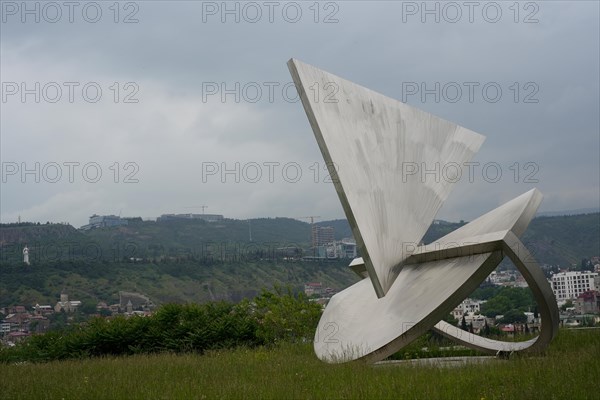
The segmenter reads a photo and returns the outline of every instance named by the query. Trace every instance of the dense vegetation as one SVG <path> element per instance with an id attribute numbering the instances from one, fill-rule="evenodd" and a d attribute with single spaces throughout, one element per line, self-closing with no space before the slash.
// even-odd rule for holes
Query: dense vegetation
<path id="1" fill-rule="evenodd" d="M 520 316 L 524 312 L 528 311 L 533 312 L 537 311 L 537 306 L 530 288 L 504 287 L 489 285 L 483 285 L 471 294 L 469 297 L 487 301 L 481 305 L 481 313 L 488 317 L 494 317 L 498 315 L 505 315 L 510 312 L 514 312 Z M 525 322 L 523 321 L 518 321 L 513 319 L 511 322 Z"/>
<path id="2" fill-rule="evenodd" d="M 236 304 L 224 301 L 199 304 L 168 304 L 161 307 L 151 316 L 115 316 L 107 319 L 97 317 L 83 323 L 66 325 L 62 329 L 30 337 L 24 342 L 12 348 L 0 348 L 0 362 L 46 361 L 94 356 L 143 354 L 169 352 L 181 353 L 188 352 L 203 353 L 208 350 L 242 347 L 271 346 L 281 342 L 295 343 L 312 341 L 322 310 L 320 305 L 311 301 L 303 294 L 294 294 L 289 287 L 284 291 L 278 286 L 274 292 L 263 290 L 261 294 L 252 300 L 244 300 Z M 456 352 L 451 341 L 432 331 L 425 334 L 391 358 L 398 359 L 458 355 L 478 355 L 476 351 L 466 349 Z M 502 290 L 498 298 L 511 298 L 517 306 L 525 294 L 522 290 Z M 485 336 L 492 337 L 503 334 L 496 329 L 493 333 L 488 332 Z M 456 320 L 451 321 L 449 315 L 447 322 L 457 324 Z"/>
<path id="3" fill-rule="evenodd" d="M 31 306 L 37 304 L 55 304 L 61 291 L 65 290 L 72 299 L 95 304 L 102 301 L 112 304 L 118 302 L 118 294 L 120 290 L 145 293 L 155 303 L 162 304 L 172 302 L 202 302 L 218 300 L 238 301 L 244 298 L 251 298 L 259 294 L 262 288 L 272 288 L 278 285 L 290 285 L 294 291 L 303 291 L 305 282 L 317 281 L 328 287 L 342 289 L 357 281 L 357 277 L 347 268 L 347 261 L 337 262 L 302 262 L 280 261 L 230 262 L 203 263 L 190 260 L 166 260 L 156 263 L 143 262 L 139 263 L 77 262 L 50 262 L 28 267 L 21 265 L 0 265 L 0 305 L 21 304 Z"/>
<path id="4" fill-rule="evenodd" d="M 35 262 L 80 260 L 117 262 L 134 258 L 141 258 L 155 260 L 182 258 L 200 261 L 222 261 L 267 258 L 272 259 L 281 253 L 282 248 L 296 247 L 300 249 L 310 247 L 311 229 L 310 224 L 290 218 L 261 218 L 263 219 L 241 220 L 226 219 L 216 222 L 208 222 L 201 220 L 184 220 L 161 222 L 130 220 L 129 225 L 80 231 L 69 225 L 57 224 L 22 224 L 16 226 L 12 224 L 0 226 L 0 246 L 3 250 L 1 262 L 18 262 L 22 260 L 22 248 L 26 243 L 30 250 L 30 259 Z"/>
<path id="5" fill-rule="evenodd" d="M 237 301 L 257 295 L 263 287 L 270 288 L 277 284 L 288 284 L 300 292 L 305 282 L 316 281 L 335 289 L 343 289 L 357 280 L 347 268 L 348 259 L 329 262 L 301 262 L 299 257 L 310 253 L 310 224 L 289 218 L 272 218 L 247 221 L 227 219 L 216 223 L 200 221 L 143 222 L 133 220 L 125 227 L 96 229 L 83 232 L 62 224 L 12 224 L 0 226 L 0 305 L 53 303 L 64 288 L 73 298 L 87 302 L 101 301 L 114 302 L 119 290 L 141 292 L 151 297 L 156 303 L 221 300 Z M 600 213 L 582 215 L 534 218 L 523 238 L 539 264 L 553 264 L 555 269 L 590 267 L 586 259 L 600 255 Z M 464 224 L 440 221 L 430 227 L 424 238 L 429 243 Z M 352 236 L 347 220 L 319 221 L 320 225 L 334 226 L 337 239 Z M 25 267 L 22 262 L 22 246 L 29 245 L 31 266 Z M 510 268 L 510 263 L 505 261 L 499 268 Z M 249 242 L 250 228 L 253 241 Z"/>
<path id="6" fill-rule="evenodd" d="M 202 353 L 209 350 L 240 347 L 255 347 L 259 345 L 272 345 L 282 341 L 293 343 L 311 341 L 321 313 L 321 306 L 308 300 L 303 294 L 295 295 L 289 290 L 285 292 L 279 289 L 275 292 L 264 291 L 252 301 L 246 300 L 236 304 L 228 302 L 211 302 L 203 304 L 165 304 L 153 316 L 125 318 L 121 315 L 109 319 L 95 318 L 83 324 L 74 325 L 65 330 L 33 336 L 15 347 L 0 348 L 0 362 L 35 361 L 45 361 L 94 356 L 144 354 L 166 352 L 191 352 Z"/>
<path id="7" fill-rule="evenodd" d="M 248 220 L 226 219 L 220 222 L 190 221 L 153 222 L 133 220 L 126 226 L 79 231 L 69 225 L 55 224 L 0 224 L 0 262 L 5 263 L 21 262 L 22 258 L 21 250 L 26 243 L 30 247 L 30 260 L 38 262 L 79 260 L 117 262 L 134 258 L 143 258 L 160 261 L 164 258 L 192 259 L 198 261 L 218 261 L 272 259 L 289 255 L 290 248 L 298 247 L 305 253 L 309 250 L 311 238 L 311 224 L 288 218 L 264 218 Z M 522 238 L 540 264 L 558 265 L 564 268 L 579 265 L 582 259 L 600 255 L 600 213 L 578 215 L 535 218 Z M 463 225 L 465 222 L 455 223 L 440 221 L 430 227 L 423 239 L 427 244 Z M 333 226 L 336 239 L 353 236 L 346 220 L 319 221 L 316 225 Z"/>

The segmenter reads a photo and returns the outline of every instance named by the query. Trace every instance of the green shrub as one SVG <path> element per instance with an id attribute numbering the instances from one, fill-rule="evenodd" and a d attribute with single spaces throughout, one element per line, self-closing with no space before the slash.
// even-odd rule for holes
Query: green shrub
<path id="1" fill-rule="evenodd" d="M 0 362 L 39 361 L 112 355 L 127 355 L 145 353 L 172 352 L 178 353 L 189 352 L 203 353 L 208 350 L 245 346 L 251 347 L 285 341 L 304 341 L 312 338 L 321 313 L 321 306 L 311 302 L 303 295 L 293 295 L 289 289 L 285 295 L 278 290 L 275 294 L 264 290 L 253 302 L 246 300 L 236 304 L 225 302 L 214 302 L 203 304 L 168 304 L 161 307 L 154 315 L 147 317 L 132 317 L 118 316 L 107 319 L 98 317 L 69 329 L 33 336 L 23 343 L 11 348 L 0 348 Z"/>
<path id="2" fill-rule="evenodd" d="M 275 294 L 264 290 L 254 301 L 259 324 L 257 331 L 257 337 L 265 343 L 274 343 L 278 341 L 287 341 L 291 342 L 306 341 L 312 341 L 319 320 L 322 312 L 322 307 L 318 304 L 314 302 L 310 302 L 303 292 L 294 296 L 289 287 L 284 295 L 278 287 Z"/>

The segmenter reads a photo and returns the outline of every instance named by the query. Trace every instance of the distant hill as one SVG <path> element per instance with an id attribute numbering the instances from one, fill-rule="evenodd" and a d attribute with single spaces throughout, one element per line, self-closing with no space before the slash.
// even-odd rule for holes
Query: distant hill
<path id="1" fill-rule="evenodd" d="M 165 258 L 179 258 L 183 257 L 221 259 L 235 255 L 253 253 L 259 258 L 264 258 L 269 253 L 286 253 L 282 249 L 298 248 L 307 253 L 311 245 L 311 224 L 288 218 L 262 218 L 249 220 L 226 219 L 219 222 L 208 222 L 200 220 L 186 220 L 162 222 L 144 221 L 135 221 L 126 226 L 79 231 L 69 225 L 57 224 L 27 224 L 21 227 L 14 224 L 0 226 L 0 248 L 2 252 L 0 262 L 19 262 L 22 258 L 22 248 L 26 243 L 30 250 L 30 260 L 37 261 L 77 260 L 113 262 L 127 261 L 132 257 L 159 261 Z M 539 263 L 568 267 L 580 263 L 582 259 L 600 255 L 600 213 L 550 217 L 543 216 L 534 218 L 523 237 L 524 241 L 534 253 Z M 460 227 L 461 223 L 436 221 L 425 234 L 423 241 L 429 243 Z M 353 236 L 347 220 L 317 221 L 318 226 L 333 226 L 336 240 Z"/>
<path id="2" fill-rule="evenodd" d="M 537 217 L 532 221 L 522 239 L 525 244 L 540 263 L 565 267 L 572 267 L 580 264 L 582 259 L 600 256 L 600 213 L 550 217 Z"/>
<path id="3" fill-rule="evenodd" d="M 537 212 L 536 217 L 560 216 L 568 216 L 586 214 L 594 214 L 600 212 L 600 208 L 586 208 L 582 209 L 569 210 L 557 211 L 553 211 Z"/>
<path id="4" fill-rule="evenodd" d="M 330 226 L 334 228 L 334 235 L 336 240 L 340 240 L 346 238 L 353 238 L 353 234 L 350 225 L 346 219 L 340 219 L 336 220 L 331 220 L 327 221 L 315 222 L 315 225 L 322 226 Z"/>
<path id="5" fill-rule="evenodd" d="M 272 289 L 275 285 L 289 286 L 296 291 L 303 291 L 305 282 L 321 282 L 324 286 L 340 290 L 357 281 L 357 277 L 348 269 L 346 262 L 322 262 L 259 261 L 245 262 L 208 263 L 189 260 L 178 260 L 152 263 L 49 262 L 27 267 L 20 265 L 3 265 L 0 269 L 0 306 L 21 304 L 31 306 L 37 303 L 54 305 L 63 290 L 69 294 L 71 299 L 95 304 L 100 301 L 117 304 L 119 291 L 142 293 L 158 304 L 173 302 L 204 302 L 214 300 L 228 300 L 235 301 L 256 296 L 262 288 Z"/>
<path id="6" fill-rule="evenodd" d="M 316 281 L 341 290 L 357 280 L 347 267 L 348 260 L 318 263 L 297 261 L 302 254 L 310 254 L 311 224 L 288 218 L 266 218 L 249 220 L 228 220 L 212 223 L 202 221 L 132 222 L 127 226 L 80 231 L 69 225 L 53 224 L 12 224 L 0 226 L 0 305 L 45 301 L 55 301 L 62 288 L 83 299 L 108 301 L 121 290 L 145 293 L 156 302 L 206 301 L 213 299 L 236 300 L 254 295 L 263 287 L 270 287 L 276 284 L 288 284 L 301 291 L 305 282 Z M 539 263 L 568 268 L 580 265 L 582 260 L 600 256 L 600 213 L 578 215 L 534 218 L 522 239 Z M 437 220 L 425 234 L 424 241 L 429 243 L 465 224 Z M 348 222 L 344 220 L 320 221 L 318 225 L 334 227 L 336 240 L 352 236 Z M 23 266 L 22 249 L 26 243 L 30 249 L 31 266 Z"/>
<path id="7" fill-rule="evenodd" d="M 43 224 L 23 223 L 21 224 L 4 224 L 0 225 L 0 248 L 4 248 L 8 246 L 16 244 L 39 243 L 47 243 L 57 241 L 82 240 L 81 232 L 70 225 L 60 224 Z"/>
<path id="8" fill-rule="evenodd" d="M 535 257 L 538 263 L 557 266 L 561 268 L 567 268 L 579 265 L 582 259 L 600 256 L 600 213 L 589 213 L 587 214 L 552 216 L 539 216 L 533 219 L 524 235 L 521 239 Z M 453 231 L 465 224 L 445 221 L 436 221 L 428 230 L 422 240 L 426 243 L 430 243 Z M 337 220 L 318 223 L 324 225 L 334 226 L 336 231 L 336 238 L 351 236 L 351 230 L 346 220 Z M 338 230 L 343 233 L 338 235 Z"/>
<path id="9" fill-rule="evenodd" d="M 311 232 L 310 224 L 290 218 L 262 218 L 249 220 L 226 219 L 218 222 L 208 222 L 201 220 L 180 220 L 163 222 L 145 221 L 133 221 L 125 226 L 92 229 L 87 231 L 77 230 L 70 225 L 54 224 L 39 225 L 35 224 L 24 224 L 20 226 L 13 224 L 0 226 L 0 248 L 3 252 L 0 262 L 17 262 L 22 259 L 22 249 L 26 244 L 30 250 L 30 260 L 34 261 L 81 260 L 90 261 L 99 260 L 111 262 L 126 261 L 130 258 L 144 258 L 161 259 L 165 257 L 177 257 L 193 255 L 198 257 L 228 255 L 233 251 L 254 251 L 258 253 L 288 247 L 308 248 L 310 246 Z"/>

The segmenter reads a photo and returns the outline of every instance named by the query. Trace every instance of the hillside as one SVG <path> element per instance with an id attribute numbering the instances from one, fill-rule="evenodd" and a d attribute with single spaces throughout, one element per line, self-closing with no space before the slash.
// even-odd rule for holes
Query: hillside
<path id="1" fill-rule="evenodd" d="M 566 268 L 579 265 L 582 259 L 600 256 L 600 212 L 588 214 L 553 216 L 542 216 L 534 218 L 523 236 L 522 240 L 540 264 L 546 264 Z M 424 243 L 430 243 L 460 227 L 465 224 L 442 221 L 438 222 L 430 226 L 423 239 Z M 334 226 L 337 238 L 352 237 L 351 228 L 345 219 L 318 223 L 325 226 Z"/>
<path id="2" fill-rule="evenodd" d="M 540 263 L 559 266 L 564 268 L 579 265 L 582 259 L 600 256 L 600 213 L 589 214 L 535 218 L 529 226 L 522 239 L 532 253 Z"/>
<path id="3" fill-rule="evenodd" d="M 46 263 L 30 267 L 3 265 L 0 269 L 0 306 L 15 304 L 33 305 L 37 303 L 55 304 L 62 289 L 70 294 L 71 298 L 94 304 L 102 300 L 110 304 L 118 302 L 118 291 L 142 292 L 158 304 L 173 302 L 204 302 L 212 300 L 226 300 L 235 301 L 256 296 L 262 288 L 270 289 L 276 286 L 289 286 L 295 291 L 302 291 L 306 282 L 322 282 L 323 286 L 340 290 L 357 281 L 356 277 L 347 267 L 347 262 L 272 262 L 266 261 L 256 262 L 222 263 L 204 264 L 192 261 L 174 261 L 159 263 L 106 263 L 62 262 Z"/>
<path id="4" fill-rule="evenodd" d="M 86 237 L 81 232 L 70 225 L 62 224 L 52 224 L 48 223 L 44 224 L 22 223 L 24 224 L 0 224 L 0 248 L 4 251 L 11 250 L 11 247 L 28 244 L 45 245 L 52 244 L 57 242 L 84 241 Z"/>
<path id="5" fill-rule="evenodd" d="M 287 218 L 262 218 L 264 219 L 240 220 L 228 219 L 215 223 L 202 221 L 134 222 L 122 227 L 96 229 L 82 232 L 69 225 L 54 224 L 0 227 L 0 248 L 2 252 L 0 262 L 17 263 L 22 260 L 22 248 L 26 243 L 30 250 L 30 259 L 35 262 L 56 261 L 98 261 L 117 262 L 128 261 L 131 257 L 160 261 L 166 258 L 194 258 L 198 260 L 224 260 L 246 258 L 273 258 L 274 254 L 290 248 L 300 248 L 306 254 L 311 246 L 311 227 L 309 223 Z M 579 264 L 582 259 L 600 255 L 600 213 L 590 214 L 535 218 L 524 235 L 523 240 L 541 264 L 555 265 L 564 268 Z M 461 226 L 461 223 L 439 221 L 430 227 L 423 239 L 427 244 Z M 353 236 L 347 220 L 319 221 L 316 225 L 334 227 L 336 240 Z"/>
<path id="6" fill-rule="evenodd" d="M 140 247 L 151 248 L 161 245 L 164 249 L 175 248 L 195 248 L 199 243 L 216 242 L 250 242 L 250 235 L 253 242 L 262 243 L 275 243 L 279 242 L 294 243 L 305 243 L 310 241 L 310 225 L 294 219 L 286 218 L 260 218 L 262 219 L 243 220 L 227 219 L 217 222 L 208 222 L 201 220 L 185 220 L 161 222 L 146 221 L 130 223 L 129 225 L 116 228 L 96 229 L 86 231 L 85 235 L 99 242 L 110 241 L 114 243 L 120 241 L 132 241 L 140 244 Z"/>
<path id="7" fill-rule="evenodd" d="M 347 269 L 348 260 L 318 263 L 297 261 L 298 257 L 308 253 L 310 245 L 310 224 L 287 218 L 265 218 L 248 221 L 230 220 L 214 223 L 200 221 L 136 222 L 124 227 L 98 229 L 82 232 L 68 225 L 50 224 L 44 225 L 0 226 L 0 305 L 46 301 L 52 303 L 63 288 L 84 300 L 110 300 L 119 290 L 138 291 L 150 296 L 157 302 L 207 301 L 213 299 L 235 300 L 255 295 L 261 288 L 286 283 L 299 291 L 307 281 L 320 281 L 326 286 L 341 289 L 354 282 L 356 277 Z M 522 238 L 539 263 L 568 268 L 580 265 L 582 259 L 600 255 L 600 213 L 569 216 L 535 218 Z M 431 242 L 462 225 L 441 221 L 430 227 L 424 238 L 424 242 Z M 350 228 L 346 220 L 320 221 L 319 225 L 335 227 L 336 239 L 351 236 Z M 22 264 L 22 249 L 25 244 L 29 245 L 31 266 L 27 267 Z"/>

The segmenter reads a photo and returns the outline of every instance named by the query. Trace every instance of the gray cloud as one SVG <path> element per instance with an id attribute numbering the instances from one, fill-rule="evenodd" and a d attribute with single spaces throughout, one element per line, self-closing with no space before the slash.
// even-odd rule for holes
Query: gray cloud
<path id="1" fill-rule="evenodd" d="M 103 13 L 99 23 L 89 23 L 76 13 L 74 24 L 64 17 L 58 22 L 22 23 L 19 15 L 7 15 L 5 2 L 1 27 L 1 79 L 6 90 L 6 83 L 58 83 L 64 94 L 57 103 L 35 102 L 30 94 L 23 104 L 18 93 L 1 102 L 1 155 L 3 168 L 40 163 L 40 172 L 50 173 L 54 162 L 62 166 L 63 178 L 53 184 L 42 175 L 39 184 L 28 174 L 24 184 L 19 174 L 6 176 L 0 194 L 2 223 L 22 219 L 65 221 L 81 226 L 93 212 L 153 216 L 168 212 L 189 212 L 188 207 L 206 204 L 209 211 L 235 217 L 322 215 L 325 219 L 344 216 L 332 185 L 325 181 L 322 159 L 300 103 L 292 100 L 293 91 L 284 94 L 282 87 L 291 81 L 285 62 L 295 57 L 484 134 L 488 138 L 474 161 L 480 163 L 471 183 L 464 176 L 438 217 L 450 219 L 469 219 L 535 186 L 545 194 L 543 211 L 597 207 L 600 200 L 599 43 L 598 3 L 592 2 L 521 2 L 517 23 L 511 3 L 499 3 L 503 16 L 496 24 L 486 21 L 495 15 L 480 13 L 487 2 L 481 2 L 470 23 L 466 8 L 457 23 L 444 21 L 455 17 L 448 8 L 437 24 L 429 14 L 424 24 L 420 14 L 405 13 L 420 2 L 325 2 L 320 5 L 317 24 L 312 2 L 300 3 L 302 18 L 296 23 L 287 22 L 279 11 L 270 24 L 266 13 L 257 23 L 235 22 L 230 14 L 224 24 L 216 14 L 203 17 L 202 9 L 222 2 L 175 2 L 136 2 L 138 23 L 126 24 L 121 20 L 135 8 L 121 9 L 117 24 L 108 3 L 100 3 Z M 71 183 L 66 177 L 65 162 L 79 162 L 78 168 L 93 162 L 99 165 L 103 176 L 97 183 L 77 170 Z M 202 176 L 210 162 L 230 169 L 239 164 L 240 183 L 233 174 Z M 102 89 L 102 98 L 94 104 L 85 99 L 80 89 L 90 81 Z M 214 84 L 229 89 L 240 87 L 239 102 L 232 93 L 222 101 L 220 92 L 209 96 L 205 90 Z M 503 90 L 498 102 L 491 102 L 481 90 L 486 83 Z M 439 83 L 438 102 L 434 94 L 408 93 L 411 84 L 433 88 Z M 484 165 L 499 165 L 503 176 L 497 181 L 482 173 Z M 68 101 L 64 82 L 78 82 L 73 103 Z M 255 184 L 248 181 L 256 165 L 261 166 L 261 177 Z M 465 83 L 478 83 L 471 103 Z M 278 163 L 271 183 L 265 163 Z M 325 16 L 333 12 L 338 23 L 322 23 Z M 260 86 L 263 95 L 255 99 L 251 88 Z M 303 173 L 297 182 L 292 174 L 294 167 Z M 539 19 L 537 23 L 523 23 L 526 16 Z M 123 181 L 132 172 L 138 183 Z M 536 168 L 533 181 L 523 179 Z M 138 103 L 124 103 L 127 94 Z M 459 97 L 452 91 L 457 86 L 463 91 Z M 275 88 L 269 99 L 268 84 Z M 279 3 L 278 11 L 289 3 Z"/>

